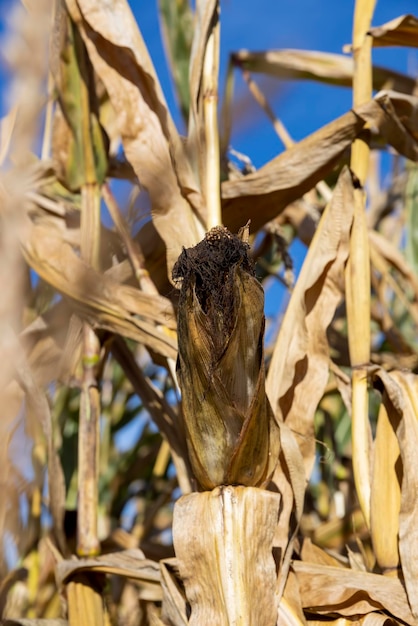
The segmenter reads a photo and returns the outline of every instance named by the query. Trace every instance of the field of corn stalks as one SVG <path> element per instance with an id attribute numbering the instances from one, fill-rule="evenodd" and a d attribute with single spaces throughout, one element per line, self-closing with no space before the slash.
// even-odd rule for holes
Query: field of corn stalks
<path id="1" fill-rule="evenodd" d="M 378 27 L 373 22 L 375 0 L 357 0 L 353 9 L 353 37 L 345 55 L 297 50 L 236 51 L 230 56 L 226 85 L 219 82 L 219 47 L 222 19 L 219 0 L 159 0 L 161 29 L 187 136 L 180 136 L 167 105 L 159 79 L 127 0 L 35 0 L 9 6 L 8 30 L 2 41 L 9 66 L 9 110 L 0 127 L 0 622 L 7 625 L 134 626 L 175 626 L 418 625 L 418 101 L 417 78 L 372 65 L 374 46 L 418 46 L 418 18 L 406 14 Z M 293 142 L 263 91 L 263 78 L 319 81 L 352 89 L 352 108 L 298 142 Z M 234 77 L 241 75 L 262 116 L 268 116 L 285 149 L 257 171 L 230 151 L 230 132 L 234 119 Z M 288 295 L 273 317 L 264 317 L 264 288 L 279 280 Z M 307 247 L 302 269 L 294 281 L 290 248 L 297 239 Z M 389 180 L 382 184 L 379 165 L 382 153 L 390 164 Z"/>

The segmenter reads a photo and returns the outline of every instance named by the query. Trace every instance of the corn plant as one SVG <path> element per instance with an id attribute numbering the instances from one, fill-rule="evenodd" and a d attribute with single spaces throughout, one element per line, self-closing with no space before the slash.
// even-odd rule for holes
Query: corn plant
<path id="1" fill-rule="evenodd" d="M 356 0 L 350 56 L 298 50 L 237 51 L 230 55 L 225 91 L 219 87 L 220 1 L 159 0 L 161 30 L 187 136 L 180 137 L 140 30 L 126 0 L 39 0 L 13 8 L 5 48 L 10 68 L 10 110 L 1 122 L 0 371 L 1 406 L 0 617 L 5 624 L 260 626 L 313 624 L 418 624 L 418 421 L 417 262 L 416 207 L 418 144 L 416 79 L 372 64 L 372 49 L 377 46 L 418 46 L 418 20 L 410 14 L 373 28 L 374 0 Z M 298 142 L 294 142 L 263 92 L 258 76 L 322 82 L 353 89 L 353 108 Z M 230 146 L 234 119 L 234 75 L 241 73 L 251 94 L 283 143 L 284 151 L 257 170 Z M 285 310 L 265 321 L 264 294 L 272 280 L 280 281 L 288 292 Z M 296 282 L 292 275 L 292 243 L 299 240 L 308 248 Z M 385 150 L 391 155 L 391 181 L 385 188 L 380 181 L 379 156 Z"/>

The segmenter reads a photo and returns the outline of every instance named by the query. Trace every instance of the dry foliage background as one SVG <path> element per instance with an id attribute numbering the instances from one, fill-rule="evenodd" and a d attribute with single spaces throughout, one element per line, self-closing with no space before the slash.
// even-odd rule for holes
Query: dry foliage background
<path id="1" fill-rule="evenodd" d="M 5 48 L 11 70 L 10 111 L 1 123 L 0 372 L 1 406 L 0 435 L 0 616 L 6 624 L 261 624 L 418 624 L 418 383 L 418 292 L 417 189 L 418 130 L 416 78 L 370 65 L 372 46 L 418 46 L 418 19 L 395 15 L 391 23 L 370 30 L 374 2 L 357 0 L 354 16 L 352 57 L 295 50 L 233 53 L 222 108 L 219 145 L 216 108 L 219 19 L 217 0 L 198 0 L 194 16 L 187 0 L 159 2 L 163 32 L 181 109 L 188 127 L 188 138 L 179 137 L 143 39 L 126 0 L 104 3 L 97 0 L 38 0 L 13 7 Z M 262 450 L 277 467 L 270 480 L 221 487 L 207 479 L 207 491 L 198 492 L 193 463 L 200 459 L 199 448 L 191 448 L 187 415 L 183 415 L 176 377 L 178 292 L 171 281 L 172 268 L 183 248 L 196 245 L 211 227 L 221 222 L 234 234 L 251 219 L 251 251 L 261 285 L 273 276 L 287 285 L 291 294 L 283 319 L 269 320 L 265 388 L 281 438 L 280 456 L 270 440 Z M 353 87 L 353 109 L 294 145 L 257 84 L 257 74 Z M 228 136 L 234 117 L 232 104 L 233 75 L 243 71 L 248 87 L 286 146 L 282 153 L 257 171 L 231 163 Z M 292 285 L 288 246 L 297 237 L 309 247 L 297 284 Z M 380 152 L 391 154 L 391 183 L 383 188 L 379 176 Z M 264 395 L 263 363 L 256 387 Z"/>

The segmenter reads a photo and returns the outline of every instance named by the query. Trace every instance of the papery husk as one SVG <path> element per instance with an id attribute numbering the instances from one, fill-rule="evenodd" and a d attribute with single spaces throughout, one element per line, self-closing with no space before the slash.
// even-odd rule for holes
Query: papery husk
<path id="1" fill-rule="evenodd" d="M 190 494 L 179 499 L 174 508 L 173 537 L 179 570 L 191 608 L 189 626 L 275 626 L 277 621 L 277 599 L 275 595 L 276 577 L 276 568 L 272 553 L 273 536 L 278 520 L 280 501 L 280 494 L 249 487 L 228 487 L 215 488 L 212 492 Z"/>
<path id="2" fill-rule="evenodd" d="M 183 251 L 174 269 L 173 278 L 182 281 L 178 319 L 179 347 L 178 371 L 182 397 L 185 427 L 190 459 L 196 480 L 201 488 L 209 490 L 224 484 L 238 484 L 250 486 L 264 486 L 273 472 L 279 453 L 279 433 L 265 391 L 263 341 L 265 320 L 264 315 L 264 296 L 262 288 L 256 279 L 248 253 L 248 246 L 224 228 L 219 227 L 211 230 L 200 244 L 194 248 Z"/>

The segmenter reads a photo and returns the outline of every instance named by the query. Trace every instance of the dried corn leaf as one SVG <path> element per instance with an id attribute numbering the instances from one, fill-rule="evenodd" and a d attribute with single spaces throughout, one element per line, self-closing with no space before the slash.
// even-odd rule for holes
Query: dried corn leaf
<path id="1" fill-rule="evenodd" d="M 15 105 L 5 116 L 0 119 L 0 166 L 2 166 L 7 157 L 9 150 L 12 138 L 17 116 L 18 109 Z"/>
<path id="2" fill-rule="evenodd" d="M 29 499 L 33 490 L 33 486 L 19 466 L 18 460 L 13 452 L 13 444 L 24 428 L 24 417 L 22 409 L 24 394 L 16 382 L 6 388 L 0 388 L 1 415 L 0 426 L 0 456 L 2 460 L 0 467 L 0 487 L 2 495 L 0 499 L 0 579 L 7 571 L 6 550 L 13 546 L 21 548 L 23 541 L 24 526 L 20 513 L 21 502 L 25 495 Z"/>
<path id="3" fill-rule="evenodd" d="M 293 571 L 289 571 L 284 592 L 279 605 L 279 615 L 277 623 L 281 626 L 302 626 L 308 623 L 303 612 L 297 579 Z"/>
<path id="4" fill-rule="evenodd" d="M 392 90 L 385 90 L 376 95 L 376 99 L 382 103 L 386 111 L 389 112 L 395 124 L 401 127 L 403 134 L 404 132 L 403 127 L 409 132 L 416 141 L 418 140 L 418 97 L 414 95 L 403 94 Z M 399 152 L 413 161 L 418 161 L 416 152 L 410 155 L 401 149 L 394 143 L 392 143 L 392 138 L 388 137 L 389 143 L 395 147 Z"/>
<path id="5" fill-rule="evenodd" d="M 321 615 L 354 617 L 371 613 L 380 610 L 384 611 L 410 625 L 414 625 L 418 623 L 412 615 L 405 590 L 402 584 L 398 579 L 347 569 L 294 561 L 293 568 L 298 579 L 303 608 Z"/>
<path id="6" fill-rule="evenodd" d="M 37 317 L 19 336 L 19 340 L 25 350 L 28 362 L 37 385 L 43 387 L 47 385 L 53 380 L 67 380 L 75 368 L 75 361 L 79 362 L 78 346 L 79 342 L 75 336 L 73 342 L 70 337 L 71 331 L 70 327 L 72 312 L 66 302 L 60 302 L 53 306 L 44 314 Z M 72 349 L 64 356 L 63 351 L 67 348 L 70 341 Z"/>
<path id="7" fill-rule="evenodd" d="M 379 134 L 394 148 L 402 155 L 413 161 L 418 161 L 418 150 L 417 146 L 418 134 L 418 118 L 417 111 L 418 97 L 391 91 L 381 91 L 376 96 L 373 102 L 378 103 L 382 111 L 365 111 L 364 118 L 369 124 L 372 130 L 378 130 Z"/>
<path id="8" fill-rule="evenodd" d="M 109 4 L 98 4 L 92 0 L 71 0 L 68 4 L 72 16 L 79 28 L 96 72 L 104 83 L 117 117 L 126 156 L 143 186 L 147 189 L 150 195 L 155 226 L 167 246 L 169 271 L 183 246 L 193 245 L 200 239 L 197 212 L 202 208 L 202 202 L 180 140 L 167 108 L 157 76 L 128 4 L 125 0 L 117 0 Z"/>
<path id="9" fill-rule="evenodd" d="M 156 324 L 171 328 L 176 327 L 171 303 L 165 298 L 143 293 L 131 287 L 120 285 L 86 265 L 73 251 L 69 245 L 65 243 L 51 231 L 41 226 L 34 226 L 28 221 L 25 235 L 21 240 L 22 249 L 27 262 L 43 279 L 72 300 L 72 304 L 79 315 L 88 321 L 96 328 L 103 328 L 133 339 L 147 345 L 158 353 L 172 358 L 176 357 L 176 343 L 174 337 Z"/>
<path id="10" fill-rule="evenodd" d="M 279 436 L 265 392 L 263 348 L 264 324 L 264 293 L 254 274 L 254 269 L 248 254 L 248 245 L 222 227 L 216 227 L 193 249 L 184 249 L 173 270 L 173 278 L 181 284 L 178 321 L 179 329 L 179 349 L 178 370 L 187 442 L 191 464 L 197 481 L 202 489 L 211 489 L 218 485 L 235 484 L 258 486 L 266 484 L 275 468 L 279 452 Z"/>
<path id="11" fill-rule="evenodd" d="M 181 415 L 172 408 L 162 393 L 143 373 L 126 344 L 119 338 L 115 338 L 111 345 L 112 353 L 123 369 L 133 388 L 140 398 L 144 406 L 159 429 L 161 433 L 169 443 L 171 450 L 179 484 L 183 493 L 191 492 L 190 480 L 191 472 L 188 460 L 187 449 L 184 434 L 184 427 Z"/>
<path id="12" fill-rule="evenodd" d="M 339 283 L 348 255 L 348 245 L 354 205 L 353 195 L 354 191 L 352 178 L 348 168 L 344 168 L 339 178 L 331 200 L 322 217 L 304 263 L 283 320 L 273 354 L 267 379 L 267 391 L 275 414 L 281 417 L 297 438 L 305 464 L 306 478 L 310 477 L 315 455 L 314 417 L 317 406 L 323 394 L 329 375 L 329 351 L 326 332 L 341 298 Z"/>
<path id="13" fill-rule="evenodd" d="M 277 601 L 275 597 L 276 569 L 272 553 L 273 538 L 279 514 L 280 500 L 279 494 L 248 487 L 236 487 L 229 486 L 217 488 L 213 492 L 195 493 L 183 497 L 174 505 L 173 538 L 180 574 L 185 586 L 187 598 L 191 606 L 190 626 L 228 626 L 232 624 L 239 626 L 275 626 L 277 621 Z"/>
<path id="14" fill-rule="evenodd" d="M 162 597 L 160 582 L 160 571 L 159 564 L 155 562 L 145 558 L 143 552 L 137 549 L 131 549 L 115 553 L 107 554 L 93 558 L 79 560 L 74 558 L 70 560 L 63 560 L 58 562 L 56 568 L 56 575 L 58 584 L 68 584 L 72 579 L 80 574 L 90 572 L 111 574 L 137 580 L 141 583 L 140 592 L 141 598 L 153 601 L 161 601 Z"/>
<path id="15" fill-rule="evenodd" d="M 233 63 L 242 68 L 254 72 L 262 73 L 283 79 L 299 79 L 314 80 L 340 86 L 352 87 L 354 68 L 354 60 L 347 56 L 316 51 L 298 50 L 289 49 L 287 50 L 271 50 L 264 52 L 252 52 L 244 50 L 233 54 L 232 59 Z M 379 90 L 389 87 L 401 92 L 412 93 L 416 82 L 410 77 L 385 68 L 373 67 L 373 89 Z"/>
<path id="16" fill-rule="evenodd" d="M 0 231 L 0 282 L 1 288 L 0 311 L 0 492 L 0 580 L 7 570 L 7 556 L 12 548 L 22 549 L 33 529 L 30 518 L 25 530 L 21 513 L 23 502 L 29 504 L 35 488 L 40 488 L 42 477 L 30 475 L 26 470 L 30 464 L 30 456 L 23 467 L 20 455 L 22 450 L 30 455 L 33 451 L 33 437 L 41 431 L 25 420 L 25 407 L 23 390 L 15 380 L 16 364 L 16 345 L 20 348 L 15 336 L 21 327 L 27 288 L 26 267 L 19 248 L 19 236 L 21 227 L 20 214 L 23 199 L 18 181 L 8 174 L 3 176 L 0 185 L 4 193 L 1 202 Z M 19 184 L 25 185 L 25 179 L 20 172 Z M 39 463 L 35 467 L 39 471 Z"/>
<path id="17" fill-rule="evenodd" d="M 361 622 L 362 626 L 395 626 L 400 625 L 400 621 L 392 619 L 381 613 L 369 613 Z"/>
<path id="18" fill-rule="evenodd" d="M 401 503 L 399 517 L 399 550 L 403 575 L 410 605 L 415 617 L 418 618 L 418 592 L 416 582 L 418 578 L 418 501 L 416 497 L 418 490 L 418 468 L 417 461 L 418 439 L 418 380 L 417 376 L 409 372 L 394 371 L 389 374 L 381 370 L 373 371 L 374 378 L 383 384 L 384 390 L 383 400 L 391 423 L 395 425 L 402 463 Z"/>
<path id="19" fill-rule="evenodd" d="M 386 46 L 401 46 L 418 47 L 418 19 L 412 15 L 403 15 L 380 26 L 371 28 L 368 33 L 373 37 L 373 46 L 377 47 Z"/>
<path id="20" fill-rule="evenodd" d="M 161 576 L 161 584 L 163 592 L 162 617 L 165 621 L 176 626 L 187 626 L 188 622 L 186 600 L 183 589 L 180 589 L 177 559 L 167 559 L 160 562 Z"/>
<path id="21" fill-rule="evenodd" d="M 54 439 L 51 413 L 45 392 L 36 384 L 22 348 L 16 338 L 14 354 L 14 363 L 16 370 L 16 377 L 25 393 L 26 411 L 26 421 L 34 420 L 41 426 L 46 439 L 47 445 L 48 486 L 49 498 L 49 508 L 53 521 L 53 534 L 61 551 L 65 552 L 66 544 L 63 525 L 65 508 L 65 484 L 62 466 L 55 446 Z"/>
<path id="22" fill-rule="evenodd" d="M 418 299 L 418 278 L 406 260 L 405 257 L 390 241 L 377 231 L 373 230 L 369 230 L 369 239 L 371 247 L 377 251 L 393 269 L 399 272 L 404 279 L 408 281 L 409 285 L 415 294 L 415 299 Z"/>
<path id="23" fill-rule="evenodd" d="M 349 112 L 302 140 L 255 172 L 236 180 L 227 181 L 222 184 L 223 213 L 225 225 L 232 230 L 236 230 L 250 218 L 253 229 L 257 230 L 265 223 L 280 214 L 286 206 L 307 192 L 330 172 L 341 157 L 344 151 L 359 134 L 367 122 L 371 127 L 373 132 L 377 132 L 400 153 L 413 160 L 418 160 L 418 145 L 411 133 L 417 132 L 416 116 L 412 107 L 406 108 L 406 102 L 402 94 L 397 94 L 393 103 L 387 92 L 382 92 L 381 96 Z M 402 122 L 397 114 L 398 106 L 402 116 Z"/>

